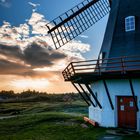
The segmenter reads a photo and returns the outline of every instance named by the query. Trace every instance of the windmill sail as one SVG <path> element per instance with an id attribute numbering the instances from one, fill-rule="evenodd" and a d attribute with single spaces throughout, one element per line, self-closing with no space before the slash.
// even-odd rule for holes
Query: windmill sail
<path id="1" fill-rule="evenodd" d="M 102 18 L 109 13 L 110 9 L 110 0 L 84 0 L 84 1 L 74 7 L 58 17 L 52 21 L 48 24 L 47 25 L 49 31 L 48 32 L 51 36 L 53 41 L 56 48 L 57 49 L 64 45 L 79 35 L 97 22 Z"/>

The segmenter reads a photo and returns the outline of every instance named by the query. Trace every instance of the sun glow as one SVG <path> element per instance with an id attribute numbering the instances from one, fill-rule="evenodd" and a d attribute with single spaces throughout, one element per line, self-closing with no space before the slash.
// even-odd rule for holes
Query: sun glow
<path id="1" fill-rule="evenodd" d="M 15 80 L 11 82 L 11 85 L 16 88 L 19 89 L 25 90 L 28 89 L 38 90 L 42 90 L 48 87 L 49 83 L 50 82 L 46 79 L 21 79 L 19 80 Z"/>

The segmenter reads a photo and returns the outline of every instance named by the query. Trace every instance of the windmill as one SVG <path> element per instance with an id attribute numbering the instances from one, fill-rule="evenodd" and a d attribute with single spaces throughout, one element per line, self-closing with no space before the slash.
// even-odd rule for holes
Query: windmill
<path id="1" fill-rule="evenodd" d="M 51 36 L 53 41 L 56 48 L 57 49 L 61 47 L 79 35 L 97 22 L 107 14 L 109 13 L 110 9 L 111 0 L 84 0 L 84 1 L 74 7 L 63 14 L 56 18 L 47 25 L 49 31 L 48 32 Z"/>
<path id="2" fill-rule="evenodd" d="M 140 115 L 139 111 L 140 105 L 140 87 L 140 30 L 140 1 L 138 0 L 84 0 L 83 2 L 77 5 L 60 16 L 52 21 L 50 25 L 47 25 L 49 31 L 48 32 L 51 36 L 56 48 L 57 49 L 64 45 L 95 24 L 106 15 L 109 13 L 109 17 L 106 30 L 100 52 L 97 60 L 91 60 L 75 62 L 71 62 L 65 69 L 62 73 L 65 81 L 70 81 L 80 94 L 89 106 L 89 118 L 100 124 L 100 126 L 111 127 L 120 127 L 132 129 L 140 131 Z"/>

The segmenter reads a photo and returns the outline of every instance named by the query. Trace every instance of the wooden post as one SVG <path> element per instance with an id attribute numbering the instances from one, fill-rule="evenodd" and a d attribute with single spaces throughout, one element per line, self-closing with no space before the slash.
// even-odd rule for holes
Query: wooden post
<path id="1" fill-rule="evenodd" d="M 114 109 L 114 107 L 111 99 L 107 85 L 105 80 L 103 80 L 104 86 L 109 100 L 110 105 L 112 109 L 113 111 Z"/>
<path id="2" fill-rule="evenodd" d="M 84 89 L 81 84 L 78 84 L 82 90 L 85 94 L 86 96 L 93 106 L 94 108 L 95 106 L 95 104 L 93 102 Z"/>
<path id="3" fill-rule="evenodd" d="M 88 90 L 91 94 L 95 101 L 99 107 L 101 110 L 102 108 L 102 107 L 100 103 L 96 97 L 91 89 L 88 84 L 85 84 Z"/>
<path id="4" fill-rule="evenodd" d="M 134 101 L 135 106 L 137 110 L 138 112 L 139 110 L 135 96 L 134 88 L 133 87 L 132 81 L 133 80 L 129 79 L 130 86 L 132 94 Z"/>
<path id="5" fill-rule="evenodd" d="M 83 99 L 87 104 L 89 107 L 90 105 L 88 101 L 87 101 L 85 97 L 84 97 L 80 91 L 72 81 L 73 86 L 76 88 L 76 89 Z"/>

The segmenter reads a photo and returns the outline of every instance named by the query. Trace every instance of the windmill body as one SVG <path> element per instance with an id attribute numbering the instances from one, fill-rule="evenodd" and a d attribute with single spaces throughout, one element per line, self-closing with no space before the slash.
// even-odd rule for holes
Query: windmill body
<path id="1" fill-rule="evenodd" d="M 85 0 L 87 4 L 83 4 L 83 7 L 75 6 L 79 8 L 70 15 L 66 14 L 68 18 L 64 19 L 59 16 L 59 22 L 57 23 L 53 21 L 55 25 L 51 30 L 49 27 L 49 32 L 53 39 L 54 43 L 60 45 L 55 48 L 59 48 L 72 39 L 81 32 L 87 29 L 85 25 L 86 21 L 93 25 L 106 15 L 110 10 L 110 13 L 104 38 L 102 46 L 97 60 L 90 60 L 77 62 L 73 62 L 68 65 L 62 73 L 65 81 L 70 81 L 77 90 L 89 107 L 89 118 L 97 122 L 100 126 L 109 127 L 118 127 L 132 129 L 140 132 L 140 110 L 139 112 L 140 104 L 140 8 L 140 1 L 138 0 Z M 77 19 L 81 17 L 85 18 L 82 21 L 78 22 Z M 73 30 L 68 30 L 73 24 Z M 89 16 L 84 16 L 87 14 Z M 67 29 L 68 31 L 66 34 Z"/>
<path id="2" fill-rule="evenodd" d="M 128 61 L 124 66 L 125 71 L 122 77 L 110 78 L 107 77 L 97 81 L 91 83 L 91 88 L 92 90 L 100 101 L 104 109 L 99 109 L 99 107 L 95 107 L 91 106 L 89 108 L 89 117 L 97 122 L 101 125 L 107 127 L 122 127 L 132 129 L 137 129 L 139 132 L 140 124 L 140 114 L 138 110 L 140 107 L 139 100 L 140 102 L 140 88 L 139 90 L 140 84 L 140 79 L 139 75 L 135 78 L 134 74 L 130 75 L 126 73 L 131 72 L 135 73 L 139 72 L 134 69 L 140 69 L 139 62 L 135 62 L 139 60 L 140 50 L 140 9 L 139 11 L 140 4 L 139 0 L 113 0 L 112 5 L 108 22 L 104 39 L 100 53 L 98 58 L 104 59 L 108 59 L 106 65 L 108 70 L 110 69 L 110 74 L 116 75 L 113 71 L 119 69 L 118 64 L 114 61 L 120 61 L 116 59 L 112 60 L 109 59 L 116 58 L 121 58 L 120 62 L 121 61 Z M 110 100 L 108 99 L 107 92 L 110 97 Z M 129 60 L 132 61 L 134 62 L 129 62 Z M 109 68 L 113 66 L 114 68 Z M 131 65 L 130 67 L 127 65 Z M 126 76 L 123 78 L 125 74 Z"/>
<path id="3" fill-rule="evenodd" d="M 128 0 L 113 0 L 109 18 L 108 23 L 101 50 L 102 53 L 106 53 L 106 58 L 118 57 L 125 56 L 131 56 L 140 55 L 140 32 L 140 9 L 139 11 L 140 1 L 138 0 L 132 0 L 134 1 Z M 127 25 L 128 27 L 128 28 L 132 26 L 135 28 L 129 31 L 126 31 Z M 129 21 L 129 17 L 131 21 L 126 22 L 127 18 Z M 134 17 L 134 22 L 133 20 Z"/>

